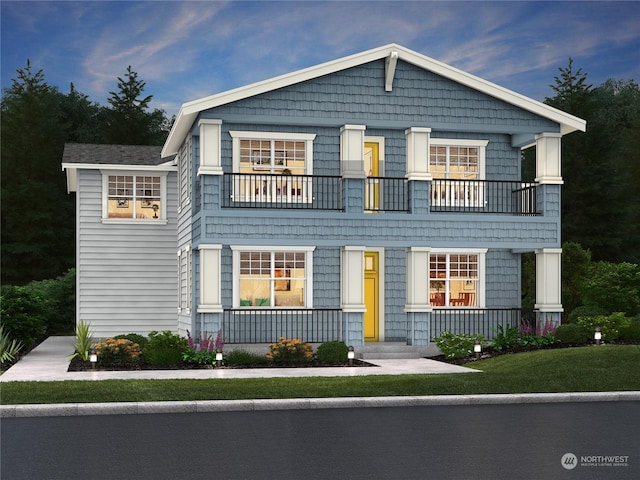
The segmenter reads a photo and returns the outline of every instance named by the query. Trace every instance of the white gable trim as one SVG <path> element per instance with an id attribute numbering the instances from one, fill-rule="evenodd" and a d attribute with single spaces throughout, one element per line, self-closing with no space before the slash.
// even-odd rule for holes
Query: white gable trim
<path id="1" fill-rule="evenodd" d="M 273 78 L 183 104 L 162 150 L 162 157 L 166 157 L 177 153 L 184 138 L 200 112 L 236 101 L 340 71 L 384 58 L 390 60 L 385 75 L 385 87 L 391 87 L 393 80 L 392 63 L 400 59 L 441 76 L 551 120 L 560 124 L 562 135 L 578 130 L 586 131 L 586 122 L 579 118 L 450 66 L 396 44 L 390 44 L 384 46 Z"/>

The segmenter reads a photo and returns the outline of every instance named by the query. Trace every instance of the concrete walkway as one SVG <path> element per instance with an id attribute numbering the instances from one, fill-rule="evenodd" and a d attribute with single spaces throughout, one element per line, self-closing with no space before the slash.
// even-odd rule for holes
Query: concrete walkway
<path id="1" fill-rule="evenodd" d="M 462 395 L 373 397 L 229 400 L 161 402 L 121 402 L 105 403 L 26 405 L 0 405 L 0 418 L 17 418 L 43 416 L 67 416 L 163 413 L 197 413 L 201 412 L 340 408 L 407 407 L 435 405 L 469 405 L 492 404 L 631 401 L 640 402 L 640 392 L 581 392 L 573 393 Z M 321 377 L 418 374 L 468 373 L 480 371 L 426 359 L 369 360 L 375 367 L 270 368 L 254 369 L 230 369 L 117 372 L 67 372 L 68 358 L 73 351 L 73 337 L 50 337 L 0 377 L 0 382 L 86 380 L 127 379 L 203 379 L 289 377 Z"/>
<path id="2" fill-rule="evenodd" d="M 430 374 L 459 373 L 478 373 L 478 370 L 422 358 L 414 359 L 367 359 L 366 362 L 375 365 L 374 367 L 342 367 L 237 369 L 229 368 L 194 370 L 158 370 L 122 371 L 68 372 L 69 358 L 73 351 L 73 337 L 50 337 L 3 374 L 0 378 L 0 382 L 23 381 L 105 380 L 110 379 L 222 379 L 245 378 L 276 378 L 358 376 L 375 375 Z"/>

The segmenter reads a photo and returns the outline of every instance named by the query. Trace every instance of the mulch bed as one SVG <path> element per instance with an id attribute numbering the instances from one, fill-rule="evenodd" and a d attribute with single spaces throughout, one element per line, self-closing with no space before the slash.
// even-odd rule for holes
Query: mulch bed
<path id="1" fill-rule="evenodd" d="M 170 365 L 130 364 L 102 364 L 98 363 L 94 369 L 89 362 L 85 362 L 76 358 L 71 361 L 67 372 L 106 371 L 132 371 L 155 370 L 192 370 L 213 369 L 218 368 L 212 365 L 204 365 L 185 363 Z M 222 366 L 221 369 L 271 368 L 303 368 L 326 367 L 347 367 L 350 365 L 346 362 L 324 362 L 313 361 L 301 363 L 276 363 L 272 362 L 256 364 Z M 355 359 L 353 363 L 353 367 L 375 367 L 375 365 L 365 362 L 361 360 Z"/>

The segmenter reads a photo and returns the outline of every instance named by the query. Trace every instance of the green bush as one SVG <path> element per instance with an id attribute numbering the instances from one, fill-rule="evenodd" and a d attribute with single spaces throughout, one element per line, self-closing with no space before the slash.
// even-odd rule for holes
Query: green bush
<path id="1" fill-rule="evenodd" d="M 83 361 L 89 361 L 90 357 L 90 349 L 93 342 L 93 333 L 88 322 L 81 321 L 76 325 L 75 335 L 75 339 L 73 344 L 74 348 L 74 352 L 71 356 L 70 359 L 78 358 Z"/>
<path id="2" fill-rule="evenodd" d="M 499 351 L 503 351 L 511 349 L 518 345 L 519 339 L 519 332 L 517 328 L 508 326 L 499 325 L 495 331 L 496 335 L 492 343 L 494 349 Z"/>
<path id="3" fill-rule="evenodd" d="M 609 313 L 604 309 L 600 307 L 586 306 L 579 306 L 572 310 L 569 314 L 567 318 L 567 323 L 577 323 L 578 317 L 589 317 L 601 315 L 606 315 Z"/>
<path id="4" fill-rule="evenodd" d="M 31 282 L 27 287 L 31 289 L 44 299 L 44 316 L 47 330 L 46 335 L 69 335 L 73 334 L 75 326 L 75 279 L 76 281 L 75 269 L 71 269 L 65 274 L 57 278 Z"/>
<path id="5" fill-rule="evenodd" d="M 628 263 L 611 263 L 603 261 L 592 263 L 588 276 L 582 284 L 582 298 L 584 305 L 595 306 L 605 309 L 607 313 L 616 312 L 624 312 L 630 316 L 640 312 L 640 265 Z"/>
<path id="6" fill-rule="evenodd" d="M 254 365 L 268 363 L 269 361 L 265 355 L 261 355 L 242 350 L 234 350 L 224 355 L 224 363 L 227 365 Z"/>
<path id="7" fill-rule="evenodd" d="M 348 358 L 348 347 L 343 341 L 331 341 L 329 342 L 325 342 L 318 346 L 316 353 L 317 360 L 323 362 L 346 362 Z"/>
<path id="8" fill-rule="evenodd" d="M 172 331 L 166 330 L 162 332 L 153 331 L 149 333 L 149 341 L 143 351 L 143 359 L 148 363 L 154 365 L 176 365 L 181 363 L 183 359 L 183 355 L 189 348 L 187 339 L 171 332 Z"/>
<path id="9" fill-rule="evenodd" d="M 634 341 L 640 341 L 640 317 L 636 317 L 631 319 L 628 324 L 621 326 L 619 330 L 619 340 Z"/>
<path id="10" fill-rule="evenodd" d="M 124 335 L 118 335 L 112 338 L 117 339 L 125 339 L 130 341 L 139 345 L 140 349 L 144 349 L 144 348 L 149 342 L 148 338 L 142 335 L 135 333 L 131 333 Z"/>
<path id="11" fill-rule="evenodd" d="M 38 293 L 27 286 L 3 286 L 1 291 L 0 308 L 0 317 L 7 334 L 28 348 L 46 335 L 47 331 L 45 317 L 45 299 Z"/>
<path id="12" fill-rule="evenodd" d="M 629 319 L 626 318 L 624 313 L 618 312 L 610 315 L 601 315 L 589 317 L 579 317 L 577 321 L 578 324 L 584 326 L 589 331 L 592 339 L 595 331 L 596 327 L 600 327 L 603 340 L 614 340 L 618 338 L 619 334 L 619 329 L 629 323 Z"/>
<path id="13" fill-rule="evenodd" d="M 583 326 L 576 323 L 571 323 L 569 324 L 561 325 L 556 329 L 555 336 L 561 343 L 570 344 L 582 344 L 588 342 L 592 337 L 587 329 Z"/>
<path id="14" fill-rule="evenodd" d="M 22 348 L 23 345 L 18 341 L 14 339 L 10 338 L 9 334 L 4 332 L 4 326 L 0 324 L 0 364 L 11 362 L 15 359 L 16 356 Z"/>
<path id="15" fill-rule="evenodd" d="M 480 334 L 476 335 L 470 335 L 454 334 L 450 332 L 443 332 L 440 336 L 435 338 L 435 342 L 441 351 L 447 358 L 452 359 L 462 358 L 473 355 L 476 340 L 483 344 L 484 337 Z"/>

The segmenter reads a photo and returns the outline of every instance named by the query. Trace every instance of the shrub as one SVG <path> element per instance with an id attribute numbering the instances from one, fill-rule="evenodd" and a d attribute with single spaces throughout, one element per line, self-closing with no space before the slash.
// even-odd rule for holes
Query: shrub
<path id="1" fill-rule="evenodd" d="M 636 341 L 640 341 L 640 316 L 630 320 L 628 324 L 621 326 L 619 330 L 619 340 Z"/>
<path id="2" fill-rule="evenodd" d="M 4 332 L 4 326 L 0 324 L 0 363 L 11 362 L 15 359 L 15 357 L 23 347 L 22 343 L 21 343 L 15 339 L 11 339 L 8 333 Z"/>
<path id="3" fill-rule="evenodd" d="M 329 342 L 325 342 L 318 346 L 316 353 L 317 360 L 323 362 L 346 362 L 348 358 L 348 347 L 343 341 L 331 341 Z"/>
<path id="4" fill-rule="evenodd" d="M 38 293 L 26 286 L 3 286 L 1 291 L 0 308 L 0 317 L 7 333 L 14 339 L 22 343 L 27 349 L 35 343 L 46 335 L 45 306 L 45 299 Z"/>
<path id="5" fill-rule="evenodd" d="M 147 337 L 136 333 L 130 333 L 125 335 L 118 335 L 112 338 L 117 340 L 122 339 L 129 340 L 133 343 L 137 343 L 142 351 L 145 347 L 149 341 Z"/>
<path id="6" fill-rule="evenodd" d="M 588 317 L 602 315 L 607 315 L 609 312 L 600 307 L 586 306 L 579 306 L 572 310 L 569 314 L 567 318 L 567 323 L 576 323 L 579 317 Z"/>
<path id="7" fill-rule="evenodd" d="M 587 328 L 592 338 L 595 331 L 596 327 L 600 327 L 603 340 L 614 340 L 618 338 L 620 326 L 621 327 L 628 324 L 629 322 L 624 313 L 617 312 L 610 315 L 601 315 L 589 317 L 579 317 L 577 323 Z"/>
<path id="8" fill-rule="evenodd" d="M 588 342 L 591 338 L 588 330 L 580 324 L 572 323 L 558 326 L 555 333 L 556 339 L 562 343 L 571 344 L 582 344 Z"/>
<path id="9" fill-rule="evenodd" d="M 175 365 L 181 363 L 183 358 L 183 354 L 187 351 L 188 347 L 187 339 L 175 334 L 168 330 L 161 332 L 153 331 L 149 333 L 149 341 L 143 351 L 143 358 L 147 363 L 155 365 Z"/>
<path id="10" fill-rule="evenodd" d="M 75 279 L 76 281 L 75 269 L 71 269 L 65 274 L 57 278 L 31 282 L 26 286 L 44 300 L 44 317 L 47 331 L 46 335 L 66 335 L 73 334 L 75 325 Z"/>
<path id="11" fill-rule="evenodd" d="M 260 355 L 256 354 L 243 350 L 234 350 L 224 355 L 224 363 L 228 365 L 250 365 L 263 364 L 269 361 L 265 355 Z"/>
<path id="12" fill-rule="evenodd" d="M 508 326 L 498 325 L 497 329 L 494 330 L 496 335 L 492 343 L 494 349 L 500 351 L 508 350 L 514 348 L 518 343 L 519 337 L 519 333 L 517 328 Z"/>
<path id="13" fill-rule="evenodd" d="M 630 315 L 640 312 L 640 265 L 629 263 L 594 262 L 591 266 L 588 277 L 582 284 L 582 298 L 585 305 L 604 308 L 608 313 L 615 312 L 624 312 Z"/>
<path id="14" fill-rule="evenodd" d="M 484 336 L 480 334 L 476 335 L 472 335 L 454 334 L 450 332 L 442 332 L 440 336 L 435 338 L 435 342 L 441 351 L 447 358 L 452 359 L 463 358 L 472 355 L 476 340 L 480 341 L 483 345 Z"/>
<path id="15" fill-rule="evenodd" d="M 73 345 L 74 347 L 74 352 L 69 359 L 78 358 L 84 361 L 89 361 L 90 349 L 93 342 L 93 338 L 89 323 L 82 321 L 80 321 L 76 327 L 75 338 Z"/>
<path id="16" fill-rule="evenodd" d="M 127 339 L 123 339 L 107 338 L 104 342 L 95 344 L 95 347 L 99 362 L 105 364 L 122 364 L 135 363 L 140 362 L 141 350 L 139 345 Z"/>
<path id="17" fill-rule="evenodd" d="M 279 343 L 273 343 L 269 345 L 270 351 L 265 355 L 268 359 L 275 362 L 292 363 L 299 363 L 312 360 L 313 352 L 311 345 L 299 339 L 289 339 L 281 337 Z"/>

